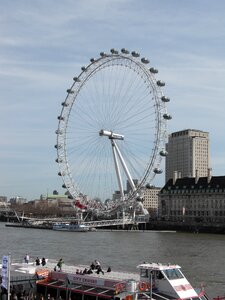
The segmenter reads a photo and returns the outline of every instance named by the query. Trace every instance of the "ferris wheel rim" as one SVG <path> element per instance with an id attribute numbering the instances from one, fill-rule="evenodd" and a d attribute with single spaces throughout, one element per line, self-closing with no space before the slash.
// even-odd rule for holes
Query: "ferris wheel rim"
<path id="1" fill-rule="evenodd" d="M 167 135 L 166 130 L 166 118 L 162 117 L 167 114 L 165 104 L 166 101 L 162 101 L 163 95 L 160 84 L 159 85 L 150 70 L 146 68 L 147 61 L 131 55 L 122 53 L 112 53 L 110 54 L 103 54 L 96 60 L 92 59 L 91 63 L 86 67 L 82 67 L 82 71 L 79 76 L 74 78 L 74 82 L 69 90 L 67 90 L 67 96 L 65 100 L 62 104 L 62 108 L 60 116 L 58 117 L 59 121 L 57 132 L 57 142 L 56 146 L 57 150 L 57 161 L 59 165 L 59 175 L 63 177 L 64 186 L 73 197 L 74 198 L 78 196 L 81 192 L 73 177 L 67 156 L 66 141 L 65 137 L 70 116 L 70 113 L 73 106 L 80 91 L 91 77 L 97 72 L 109 66 L 107 64 L 117 61 L 117 64 L 121 63 L 125 61 L 133 65 L 131 66 L 127 63 L 126 67 L 136 66 L 141 70 L 143 71 L 142 76 L 145 76 L 145 80 L 149 80 L 148 83 L 155 93 L 155 105 L 156 109 L 155 113 L 156 119 L 156 126 L 154 142 L 153 151 L 145 170 L 144 174 L 139 183 L 138 189 L 142 187 L 151 172 L 152 180 L 157 173 L 152 170 L 154 164 L 155 170 L 160 166 L 161 157 L 159 154 L 161 144 L 164 143 Z"/>

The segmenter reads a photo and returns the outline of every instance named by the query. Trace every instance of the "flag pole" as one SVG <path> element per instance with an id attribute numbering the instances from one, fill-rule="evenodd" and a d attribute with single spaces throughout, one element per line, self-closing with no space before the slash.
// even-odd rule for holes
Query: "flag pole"
<path id="1" fill-rule="evenodd" d="M 10 300 L 10 273 L 11 259 L 11 254 L 9 251 L 8 256 L 8 263 L 7 270 L 8 274 L 7 278 L 8 276 L 7 289 L 7 300 Z"/>

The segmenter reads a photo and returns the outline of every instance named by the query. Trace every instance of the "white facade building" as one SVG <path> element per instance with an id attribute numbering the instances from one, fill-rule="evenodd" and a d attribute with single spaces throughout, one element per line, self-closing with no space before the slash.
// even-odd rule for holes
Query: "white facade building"
<path id="1" fill-rule="evenodd" d="M 196 177 L 196 171 L 198 171 L 198 176 L 201 177 L 207 176 L 208 171 L 210 162 L 209 143 L 209 133 L 198 130 L 190 129 L 180 131 L 176 132 L 169 135 L 168 143 L 166 145 L 166 150 L 168 154 L 166 158 L 166 171 L 165 178 L 166 182 L 173 177 L 174 172 L 178 172 L 178 178 L 189 177 Z"/>
<path id="2" fill-rule="evenodd" d="M 159 202 L 159 198 L 158 195 L 161 189 L 162 188 L 156 187 L 152 187 L 150 188 L 145 190 L 144 196 L 144 200 L 143 204 L 144 208 L 146 208 L 149 212 L 151 217 L 154 218 L 158 217 Z"/>

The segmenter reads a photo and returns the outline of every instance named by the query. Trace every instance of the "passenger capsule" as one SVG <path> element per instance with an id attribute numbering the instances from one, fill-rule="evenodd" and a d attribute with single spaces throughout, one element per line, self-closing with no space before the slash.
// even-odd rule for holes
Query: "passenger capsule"
<path id="1" fill-rule="evenodd" d="M 146 58 L 142 58 L 141 61 L 142 63 L 147 64 L 149 63 L 149 60 Z"/>
<path id="2" fill-rule="evenodd" d="M 62 188 L 66 188 L 68 187 L 64 184 L 63 183 Z"/>
<path id="3" fill-rule="evenodd" d="M 171 120 L 172 118 L 173 117 L 169 114 L 165 113 L 163 116 L 163 118 L 167 120 Z"/>
<path id="4" fill-rule="evenodd" d="M 122 47 L 121 52 L 124 54 L 129 54 L 129 51 L 127 49 L 123 48 Z"/>
<path id="5" fill-rule="evenodd" d="M 65 172 L 58 172 L 58 176 L 64 176 L 65 174 Z"/>
<path id="6" fill-rule="evenodd" d="M 68 195 L 68 199 L 73 199 L 73 196 L 72 195 Z"/>
<path id="7" fill-rule="evenodd" d="M 154 187 L 154 185 L 152 185 L 148 183 L 147 183 L 145 187 L 148 189 L 150 189 Z"/>
<path id="8" fill-rule="evenodd" d="M 80 82 L 80 79 L 77 77 L 75 77 L 72 79 L 76 82 Z"/>
<path id="9" fill-rule="evenodd" d="M 60 144 L 58 145 L 57 143 L 54 147 L 57 149 L 61 149 L 62 147 L 62 145 Z"/>
<path id="10" fill-rule="evenodd" d="M 154 74 L 158 73 L 158 69 L 156 69 L 153 67 L 152 66 L 149 70 L 150 72 Z"/>
<path id="11" fill-rule="evenodd" d="M 92 63 L 96 61 L 94 60 L 96 59 L 92 58 L 90 60 Z"/>
<path id="12" fill-rule="evenodd" d="M 61 115 L 57 117 L 59 121 L 60 120 L 64 120 L 64 116 L 63 118 Z"/>
<path id="13" fill-rule="evenodd" d="M 63 131 L 62 130 L 58 130 L 58 129 L 54 132 L 57 134 L 62 135 L 63 133 Z"/>
<path id="14" fill-rule="evenodd" d="M 141 55 L 135 51 L 134 51 L 131 53 L 133 57 L 139 57 Z"/>
<path id="15" fill-rule="evenodd" d="M 56 163 L 62 163 L 64 161 L 60 158 L 61 159 L 57 158 L 55 159 Z"/>
<path id="16" fill-rule="evenodd" d="M 161 81 L 162 80 L 158 80 L 157 83 L 157 85 L 161 87 L 165 86 L 165 82 Z"/>
<path id="17" fill-rule="evenodd" d="M 82 66 L 81 69 L 82 71 L 86 71 L 86 67 L 84 66 Z"/>
<path id="18" fill-rule="evenodd" d="M 100 52 L 100 56 L 103 57 L 107 56 L 106 55 L 106 53 L 104 52 Z"/>
<path id="19" fill-rule="evenodd" d="M 75 92 L 71 89 L 67 89 L 67 93 L 72 94 Z"/>
<path id="20" fill-rule="evenodd" d="M 163 102 L 169 102 L 170 100 L 171 99 L 165 96 L 162 96 L 161 99 Z"/>
<path id="21" fill-rule="evenodd" d="M 61 105 L 65 107 L 69 106 L 69 103 L 65 102 L 62 102 Z"/>
<path id="22" fill-rule="evenodd" d="M 109 51 L 113 54 L 118 54 L 118 51 L 113 48 Z"/>
<path id="23" fill-rule="evenodd" d="M 155 174 L 161 174 L 163 172 L 162 169 L 156 168 L 153 170 Z"/>
<path id="24" fill-rule="evenodd" d="M 165 150 L 161 150 L 160 153 L 161 156 L 166 157 L 168 154 L 169 153 Z"/>

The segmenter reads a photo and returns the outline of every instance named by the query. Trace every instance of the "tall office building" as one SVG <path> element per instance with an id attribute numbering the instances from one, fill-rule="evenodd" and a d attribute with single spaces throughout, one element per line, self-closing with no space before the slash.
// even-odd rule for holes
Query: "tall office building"
<path id="1" fill-rule="evenodd" d="M 166 183 L 169 179 L 174 177 L 174 172 L 177 172 L 179 178 L 188 177 L 194 177 L 196 176 L 203 177 L 207 176 L 209 167 L 209 160 L 210 156 L 209 151 L 209 133 L 198 130 L 190 129 L 180 131 L 176 132 L 169 135 L 168 143 L 166 145 L 166 149 L 168 153 L 166 160 L 166 170 L 165 175 Z"/>

